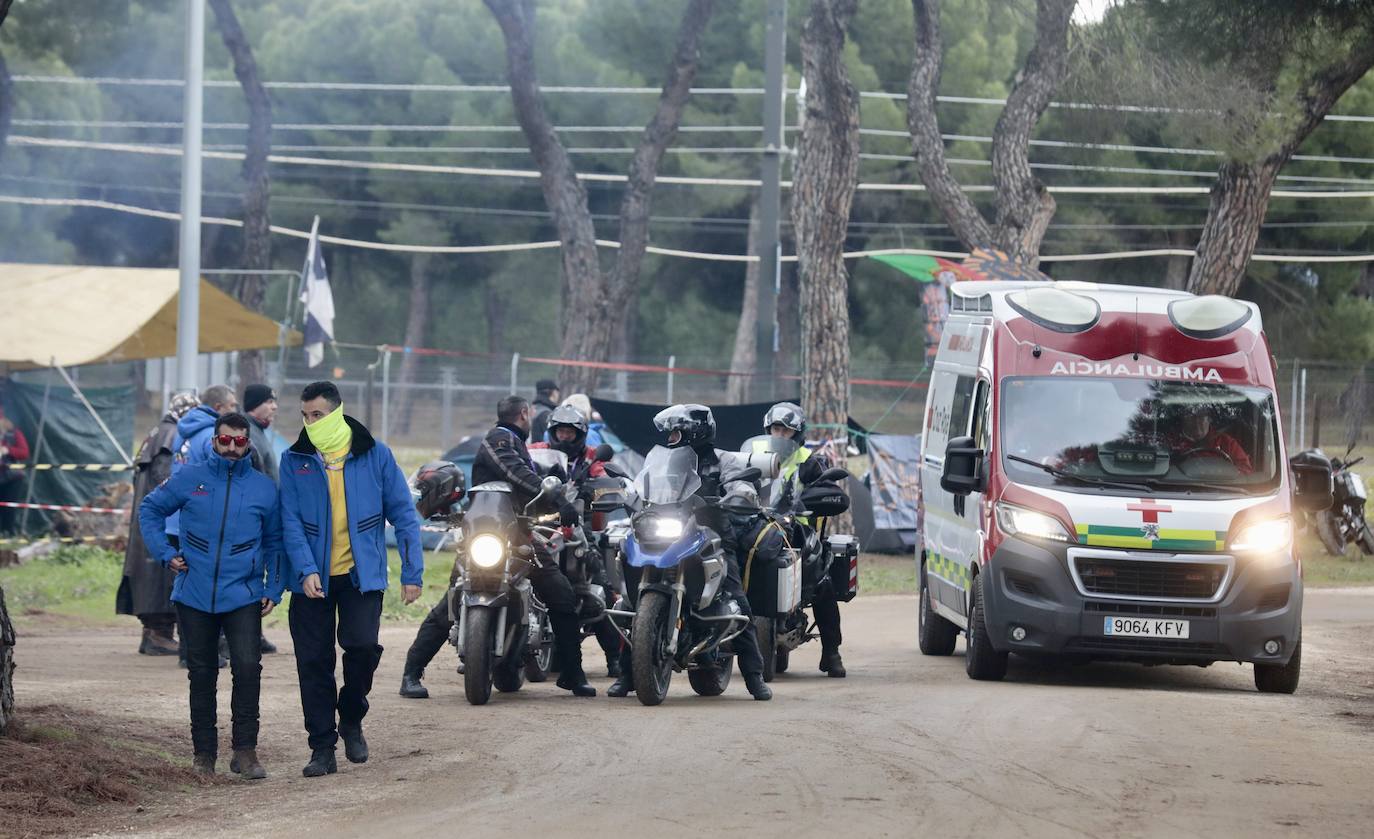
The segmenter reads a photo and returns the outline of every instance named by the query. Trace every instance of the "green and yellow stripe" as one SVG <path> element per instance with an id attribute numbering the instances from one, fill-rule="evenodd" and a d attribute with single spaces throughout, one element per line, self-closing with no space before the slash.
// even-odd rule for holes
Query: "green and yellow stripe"
<path id="1" fill-rule="evenodd" d="M 1160 528 L 1157 541 L 1146 538 L 1144 528 L 1086 524 L 1076 525 L 1079 544 L 1087 546 L 1169 551 L 1193 551 L 1216 552 L 1225 550 L 1226 531 Z"/>

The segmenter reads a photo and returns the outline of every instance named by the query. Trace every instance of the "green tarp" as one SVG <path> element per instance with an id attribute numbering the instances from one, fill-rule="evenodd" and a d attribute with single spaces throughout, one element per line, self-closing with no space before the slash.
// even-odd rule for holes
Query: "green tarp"
<path id="1" fill-rule="evenodd" d="M 41 450 L 39 446 L 38 430 L 45 385 L 6 381 L 0 394 L 7 417 L 26 435 L 31 451 L 29 463 L 50 464 L 124 464 L 124 460 L 70 388 L 53 373 L 54 379 L 48 401 L 46 422 Z M 128 471 L 100 472 L 41 470 L 35 473 L 33 503 L 69 505 L 86 505 L 106 484 L 131 481 L 132 475 Z M 130 386 L 83 388 L 83 393 L 117 439 L 133 442 L 135 393 Z M 11 481 L 0 488 L 0 500 L 24 502 L 28 478 L 27 472 L 21 472 L 23 479 Z M 48 526 L 47 516 L 40 511 L 30 511 L 26 527 L 29 534 L 44 532 Z M 16 528 L 20 519 L 19 510 L 7 510 L 0 518 L 0 523 L 10 521 Z"/>

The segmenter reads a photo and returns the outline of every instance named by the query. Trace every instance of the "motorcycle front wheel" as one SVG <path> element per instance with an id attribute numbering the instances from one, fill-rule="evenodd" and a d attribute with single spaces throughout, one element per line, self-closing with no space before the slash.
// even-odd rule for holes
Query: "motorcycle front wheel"
<path id="1" fill-rule="evenodd" d="M 718 654 L 713 666 L 702 667 L 688 671 L 689 682 L 696 693 L 701 696 L 717 696 L 723 694 L 731 679 L 734 657 L 730 655 L 722 655 Z"/>
<path id="2" fill-rule="evenodd" d="M 672 659 L 667 652 L 674 616 L 670 614 L 670 598 L 662 591 L 645 591 L 640 598 L 631 630 L 632 650 L 632 667 L 636 696 L 643 705 L 652 706 L 662 703 L 667 694 L 672 675 Z"/>
<path id="3" fill-rule="evenodd" d="M 1339 519 L 1340 511 L 1326 510 L 1316 513 L 1315 519 L 1316 532 L 1326 551 L 1332 556 L 1343 556 L 1345 552 L 1346 542 L 1341 530 Z"/>
<path id="4" fill-rule="evenodd" d="M 465 618 L 463 651 L 465 696 L 471 705 L 483 705 L 489 701 L 492 689 L 492 675 L 494 652 L 494 616 L 489 608 L 482 606 L 469 606 Z"/>

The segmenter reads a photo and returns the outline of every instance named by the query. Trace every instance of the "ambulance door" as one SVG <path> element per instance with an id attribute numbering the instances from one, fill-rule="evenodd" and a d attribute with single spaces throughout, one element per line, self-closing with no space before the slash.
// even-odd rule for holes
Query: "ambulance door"
<path id="1" fill-rule="evenodd" d="M 964 613 L 965 570 L 969 567 L 971 544 L 976 551 L 976 529 L 978 496 L 957 497 L 940 487 L 946 448 L 949 438 L 969 435 L 978 380 L 973 370 L 963 371 L 945 368 L 937 370 L 932 377 L 930 403 L 928 407 L 927 430 L 923 441 L 922 482 L 928 582 L 938 601 L 960 614 Z"/>
<path id="2" fill-rule="evenodd" d="M 981 513 L 984 494 L 975 492 L 965 497 L 957 507 L 959 525 L 956 529 L 958 542 L 955 554 L 958 558 L 958 602 L 950 606 L 966 617 L 973 570 L 980 560 L 986 535 L 983 531 Z M 960 432 L 972 437 L 976 446 L 985 453 L 984 468 L 987 476 L 987 459 L 991 457 L 990 398 L 990 384 L 986 378 L 968 377 L 961 376 L 959 382 L 965 392 L 969 392 L 969 413 L 967 430 Z"/>

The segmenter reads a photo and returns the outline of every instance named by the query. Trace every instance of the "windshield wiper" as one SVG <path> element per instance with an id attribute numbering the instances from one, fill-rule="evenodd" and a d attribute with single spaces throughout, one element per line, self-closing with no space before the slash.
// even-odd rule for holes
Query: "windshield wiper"
<path id="1" fill-rule="evenodd" d="M 1154 487 L 1146 483 L 1130 482 L 1077 474 L 1029 459 L 1015 455 L 1007 454 L 1008 459 L 1037 468 L 1059 478 L 1094 486 L 1108 486 L 1120 488 L 1133 488 L 1149 492 L 1154 491 Z"/>
<path id="2" fill-rule="evenodd" d="M 1235 484 L 1224 484 L 1201 481 L 1186 480 L 1182 481 L 1163 481 L 1155 479 L 1150 479 L 1148 484 L 1155 489 L 1172 490 L 1208 490 L 1227 493 L 1238 493 L 1244 495 L 1253 495 L 1248 486 Z"/>

